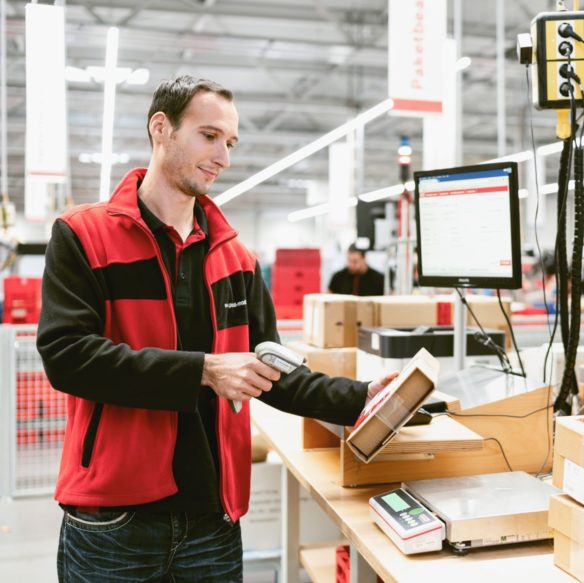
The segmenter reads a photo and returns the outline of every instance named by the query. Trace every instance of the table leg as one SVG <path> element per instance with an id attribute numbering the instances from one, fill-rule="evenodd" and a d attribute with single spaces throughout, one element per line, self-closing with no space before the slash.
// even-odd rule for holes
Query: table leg
<path id="1" fill-rule="evenodd" d="M 354 546 L 355 545 L 350 545 L 350 583 L 377 583 L 377 576 L 375 572 L 360 554 Z"/>
<path id="2" fill-rule="evenodd" d="M 281 524 L 282 532 L 281 536 L 282 544 L 282 583 L 298 583 L 300 566 L 299 559 L 299 516 L 300 512 L 299 497 L 299 483 L 290 471 L 282 464 L 281 512 Z"/>

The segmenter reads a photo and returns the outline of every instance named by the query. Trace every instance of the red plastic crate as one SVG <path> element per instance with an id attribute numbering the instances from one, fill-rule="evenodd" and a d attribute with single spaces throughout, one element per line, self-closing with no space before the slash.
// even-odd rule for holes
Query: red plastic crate
<path id="1" fill-rule="evenodd" d="M 348 544 L 336 547 L 336 583 L 350 583 L 350 553 Z M 380 577 L 377 577 L 377 583 L 384 583 Z"/>
<path id="2" fill-rule="evenodd" d="M 15 276 L 9 276 L 4 279 L 4 299 L 3 322 L 16 324 L 19 323 L 37 323 L 40 315 L 41 303 L 41 278 L 22 278 Z"/>
<path id="3" fill-rule="evenodd" d="M 314 265 L 320 266 L 321 261 L 320 256 L 320 250 L 317 248 L 284 248 L 276 250 L 275 265 L 303 266 Z"/>
<path id="4" fill-rule="evenodd" d="M 275 307 L 276 315 L 278 320 L 291 319 L 297 320 L 302 319 L 302 307 L 303 309 L 302 303 L 298 305 L 288 305 L 276 304 Z"/>

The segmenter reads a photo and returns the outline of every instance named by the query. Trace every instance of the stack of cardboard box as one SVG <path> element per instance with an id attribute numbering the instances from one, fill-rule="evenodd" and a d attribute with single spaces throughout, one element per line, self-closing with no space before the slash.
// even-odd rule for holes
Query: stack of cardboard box
<path id="1" fill-rule="evenodd" d="M 553 496 L 550 502 L 549 517 L 549 524 L 554 530 L 554 563 L 580 581 L 584 582 L 584 416 L 573 416 L 571 417 L 561 417 L 556 420 L 556 430 L 554 450 L 553 475 L 552 481 L 555 486 L 561 489 L 564 493 Z"/>
<path id="2" fill-rule="evenodd" d="M 304 297 L 303 324 L 303 342 L 296 341 L 290 342 L 288 346 L 305 357 L 309 368 L 316 372 L 322 372 L 331 376 L 356 377 L 356 349 L 358 337 L 358 331 L 361 326 L 372 326 L 374 322 L 374 314 L 373 303 L 370 298 L 360 298 L 356 296 L 335 294 L 309 294 Z"/>
<path id="3" fill-rule="evenodd" d="M 304 296 L 303 313 L 304 342 L 291 342 L 288 346 L 306 357 L 309 368 L 318 372 L 323 372 L 332 376 L 346 376 L 355 379 L 356 369 L 356 350 L 360 328 L 373 326 L 394 327 L 415 327 L 421 325 L 452 325 L 453 295 L 445 296 L 406 295 L 362 297 L 337 294 L 308 294 Z M 496 298 L 481 296 L 468 296 L 468 301 L 483 327 L 500 329 L 507 331 L 507 325 Z M 510 300 L 503 300 L 505 309 L 510 316 Z M 475 325 L 469 314 L 469 325 Z"/>

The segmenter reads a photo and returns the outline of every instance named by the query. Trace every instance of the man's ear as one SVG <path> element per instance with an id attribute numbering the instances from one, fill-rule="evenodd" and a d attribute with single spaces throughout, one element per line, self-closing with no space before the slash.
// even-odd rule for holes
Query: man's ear
<path id="1" fill-rule="evenodd" d="M 153 144 L 159 143 L 162 140 L 170 122 L 164 112 L 159 111 L 153 114 L 149 122 L 149 129 Z"/>

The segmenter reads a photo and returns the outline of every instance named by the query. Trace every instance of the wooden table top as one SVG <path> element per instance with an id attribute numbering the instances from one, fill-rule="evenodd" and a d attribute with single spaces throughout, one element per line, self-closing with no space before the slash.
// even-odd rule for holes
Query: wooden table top
<path id="1" fill-rule="evenodd" d="M 411 556 L 405 556 L 375 524 L 369 515 L 368 501 L 371 496 L 391 489 L 391 485 L 353 488 L 345 488 L 340 485 L 340 456 L 337 448 L 310 450 L 303 450 L 301 444 L 301 418 L 275 410 L 256 400 L 252 400 L 252 418 L 256 427 L 279 455 L 295 477 L 337 525 L 350 542 L 385 582 L 420 583 L 427 577 L 438 583 L 449 581 L 453 583 L 507 582 L 528 581 L 532 583 L 574 583 L 574 579 L 553 564 L 553 546 L 551 542 L 538 542 L 473 550 L 465 556 L 457 556 L 448 550 Z"/>

